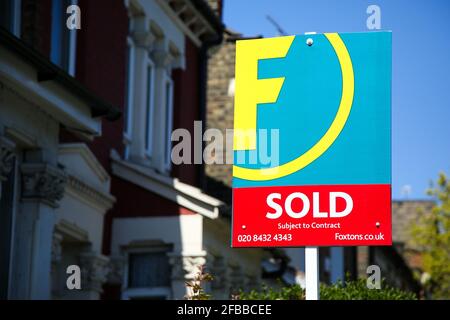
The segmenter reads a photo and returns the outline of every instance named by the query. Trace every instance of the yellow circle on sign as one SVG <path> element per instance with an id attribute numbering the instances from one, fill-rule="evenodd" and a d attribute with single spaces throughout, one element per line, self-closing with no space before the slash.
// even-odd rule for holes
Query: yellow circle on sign
<path id="1" fill-rule="evenodd" d="M 235 165 L 233 167 L 233 177 L 254 181 L 260 181 L 271 180 L 283 177 L 302 169 L 317 159 L 332 145 L 339 135 L 344 127 L 350 113 L 352 106 L 354 94 L 354 73 L 351 59 L 345 44 L 337 33 L 324 34 L 334 49 L 338 59 L 341 68 L 342 78 L 342 94 L 340 104 L 336 116 L 327 131 L 315 145 L 303 154 L 295 159 L 276 167 L 258 169 L 246 168 Z"/>

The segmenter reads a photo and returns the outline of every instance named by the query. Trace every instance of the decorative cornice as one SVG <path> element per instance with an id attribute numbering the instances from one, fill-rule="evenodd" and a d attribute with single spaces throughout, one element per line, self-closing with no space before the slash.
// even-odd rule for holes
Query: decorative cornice
<path id="1" fill-rule="evenodd" d="M 161 7 L 174 21 L 178 26 L 199 48 L 204 40 L 205 41 L 210 38 L 218 37 L 218 33 L 223 32 L 218 30 L 224 28 L 218 24 L 220 24 L 219 20 L 215 18 L 212 12 L 207 18 L 205 10 L 200 10 L 191 1 L 185 0 L 176 1 L 172 0 L 156 0 Z M 209 7 L 205 3 L 204 8 Z"/>
<path id="2" fill-rule="evenodd" d="M 135 30 L 136 31 L 132 31 L 131 36 L 136 46 L 144 48 L 148 50 L 152 50 L 156 39 L 156 37 L 151 31 Z"/>
<path id="3" fill-rule="evenodd" d="M 78 242 L 89 242 L 89 236 L 88 232 L 84 229 L 80 227 L 75 224 L 64 219 L 62 219 L 55 225 L 54 230 L 55 234 L 56 232 L 68 237 L 74 239 Z"/>
<path id="4" fill-rule="evenodd" d="M 97 176 L 102 183 L 108 182 L 110 180 L 110 176 L 89 148 L 85 143 L 65 143 L 63 144 L 59 144 L 58 149 L 58 156 L 70 155 L 75 154 L 80 155 L 83 159 Z"/>
<path id="5" fill-rule="evenodd" d="M 89 198 L 92 202 L 100 204 L 101 207 L 105 209 L 105 212 L 111 208 L 116 201 L 115 197 L 109 194 L 99 191 L 95 188 L 87 184 L 75 177 L 70 174 L 67 179 L 67 186 L 86 197 Z"/>
<path id="6" fill-rule="evenodd" d="M 102 288 L 103 284 L 107 281 L 107 276 L 109 272 L 109 260 L 106 256 L 94 253 L 95 252 L 86 252 L 80 254 L 80 264 L 82 276 L 82 289 L 87 290 L 92 290 L 97 292 L 102 293 Z"/>
<path id="7" fill-rule="evenodd" d="M 57 202 L 63 198 L 64 194 L 64 189 L 67 181 L 67 177 L 63 170 L 56 168 L 45 163 L 26 163 L 21 165 L 22 179 L 22 200 L 27 201 L 41 201 L 53 207 L 58 207 Z"/>
<path id="8" fill-rule="evenodd" d="M 168 51 L 161 49 L 157 49 L 152 51 L 151 55 L 152 59 L 157 67 L 163 68 L 170 67 L 172 63 L 174 60 L 173 56 Z"/>

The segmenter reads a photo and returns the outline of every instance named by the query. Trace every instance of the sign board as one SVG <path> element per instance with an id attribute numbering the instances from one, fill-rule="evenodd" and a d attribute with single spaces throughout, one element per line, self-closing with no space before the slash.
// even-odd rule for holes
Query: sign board
<path id="1" fill-rule="evenodd" d="M 232 247 L 330 246 L 391 245 L 391 32 L 371 32 L 342 34 L 334 33 L 302 35 L 236 41 L 236 56 L 234 138 Z"/>

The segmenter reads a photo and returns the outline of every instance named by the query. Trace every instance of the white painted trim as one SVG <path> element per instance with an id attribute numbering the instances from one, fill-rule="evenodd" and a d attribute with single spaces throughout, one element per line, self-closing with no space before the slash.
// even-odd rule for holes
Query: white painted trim
<path id="1" fill-rule="evenodd" d="M 127 289 L 122 292 L 122 300 L 129 300 L 135 298 L 141 298 L 139 299 L 146 298 L 159 297 L 163 297 L 168 300 L 171 299 L 171 288 L 169 287 L 154 287 L 150 288 L 137 288 Z"/>
<path id="2" fill-rule="evenodd" d="M 70 175 L 68 178 L 68 182 L 65 188 L 65 193 L 70 195 L 80 201 L 91 207 L 96 209 L 96 211 L 103 215 L 110 209 L 112 208 L 116 200 L 116 198 L 112 195 L 99 190 L 95 187 L 90 185 L 74 176 Z"/>
<path id="3" fill-rule="evenodd" d="M 164 165 L 165 172 L 170 172 L 171 168 L 171 148 L 172 142 L 171 137 L 173 125 L 173 80 L 167 74 L 164 83 L 166 87 L 164 91 L 166 96 L 164 97 L 165 103 L 164 109 L 165 113 L 165 117 L 169 118 L 169 123 L 165 123 L 164 128 L 165 132 L 163 136 L 168 139 L 164 142 L 164 146 L 167 147 L 166 154 L 165 152 L 163 161 Z M 167 93 L 167 88 L 169 88 L 169 92 Z M 167 95 L 169 101 L 167 103 Z"/>
<path id="4" fill-rule="evenodd" d="M 26 133 L 19 129 L 18 128 L 5 126 L 4 128 L 4 132 L 5 136 L 11 139 L 15 142 L 18 143 L 26 148 L 34 148 L 38 147 L 38 143 L 35 137 Z"/>
<path id="5" fill-rule="evenodd" d="M 58 155 L 75 154 L 79 154 L 83 159 L 93 171 L 102 183 L 108 182 L 110 180 L 110 176 L 100 163 L 92 152 L 89 148 L 85 143 L 65 143 L 63 144 L 59 144 L 58 149 Z"/>
<path id="6" fill-rule="evenodd" d="M 156 0 L 159 5 L 169 17 L 173 20 L 176 25 L 185 35 L 189 37 L 192 42 L 198 47 L 201 47 L 202 43 L 195 35 L 181 20 L 164 0 Z"/>
<path id="7" fill-rule="evenodd" d="M 81 242 L 88 242 L 89 240 L 89 235 L 87 231 L 73 223 L 68 221 L 64 219 L 60 219 L 55 225 L 54 228 L 55 232 L 57 232 L 76 240 L 76 241 Z"/>
<path id="8" fill-rule="evenodd" d="M 21 23 L 22 17 L 21 12 L 22 4 L 22 0 L 14 0 L 13 16 L 14 22 L 13 20 L 12 32 L 16 37 L 20 38 L 21 36 Z"/>
<path id="9" fill-rule="evenodd" d="M 128 300 L 134 298 L 156 297 L 161 296 L 165 297 L 167 299 L 171 298 L 171 286 L 163 287 L 146 287 L 140 288 L 136 287 L 132 288 L 129 287 L 129 268 L 130 254 L 139 253 L 166 252 L 165 253 L 170 254 L 170 246 L 166 244 L 154 244 L 150 244 L 145 247 L 133 247 L 133 245 L 128 246 L 125 252 L 125 266 L 124 279 L 122 287 L 122 300 Z M 169 260 L 171 256 L 167 255 L 167 259 Z"/>
<path id="10" fill-rule="evenodd" d="M 69 46 L 68 51 L 69 55 L 68 60 L 68 71 L 67 69 L 68 74 L 69 74 L 74 77 L 75 76 L 76 68 L 76 54 L 77 40 L 76 42 L 77 36 L 77 29 L 67 31 L 69 32 Z M 78 5 L 78 0 L 73 0 L 71 1 L 72 5 Z"/>
<path id="11" fill-rule="evenodd" d="M 154 126 L 153 122 L 155 113 L 155 99 L 154 95 L 155 81 L 155 65 L 151 58 L 147 55 L 146 63 L 147 73 L 147 80 L 148 80 L 148 67 L 151 66 L 151 73 L 150 78 L 151 84 L 150 88 L 148 81 L 146 86 L 146 91 L 150 90 L 146 104 L 146 109 L 145 107 L 146 112 L 147 122 L 148 127 L 143 132 L 147 135 L 146 138 L 148 142 L 148 146 L 144 146 L 145 148 L 145 153 L 148 158 L 151 159 L 153 155 L 153 139 L 154 131 L 153 133 Z"/>
<path id="12" fill-rule="evenodd" d="M 190 38 L 193 43 L 198 47 L 202 46 L 202 42 L 196 34 L 191 30 L 189 28 L 179 17 L 172 9 L 168 4 L 166 0 L 156 0 L 159 5 L 170 18 L 174 21 L 177 26 L 186 36 Z M 186 1 L 185 3 L 195 14 L 195 18 L 200 20 L 207 30 L 214 30 L 209 23 L 194 7 L 190 2 Z"/>
<path id="13" fill-rule="evenodd" d="M 90 107 L 81 99 L 54 81 L 37 82 L 36 75 L 37 70 L 27 62 L 19 58 L 14 54 L 3 47 L 0 42 L 0 81 L 5 87 L 25 100 L 45 112 L 51 117 L 69 127 L 89 132 L 81 134 L 89 138 L 101 134 L 101 120 L 92 118 Z"/>
<path id="14" fill-rule="evenodd" d="M 162 196 L 180 205 L 211 219 L 217 219 L 219 212 L 219 207 L 224 204 L 219 200 L 203 193 L 201 189 L 192 186 L 181 182 L 178 179 L 159 174 L 149 168 L 127 161 L 122 160 L 116 152 L 111 152 L 112 167 L 112 171 L 114 175 L 140 186 L 143 188 Z"/>
<path id="15" fill-rule="evenodd" d="M 135 74 L 134 70 L 135 66 L 135 45 L 132 37 L 127 37 L 127 44 L 128 56 L 127 85 L 127 99 L 126 103 L 127 121 L 125 128 L 124 136 L 126 140 L 127 144 L 131 144 L 132 138 L 133 117 L 134 97 L 134 82 Z"/>

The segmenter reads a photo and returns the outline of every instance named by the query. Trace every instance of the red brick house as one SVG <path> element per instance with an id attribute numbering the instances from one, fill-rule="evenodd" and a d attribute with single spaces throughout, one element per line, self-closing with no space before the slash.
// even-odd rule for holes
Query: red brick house
<path id="1" fill-rule="evenodd" d="M 201 266 L 206 266 L 216 277 L 207 289 L 217 298 L 228 298 L 232 289 L 256 287 L 261 277 L 260 263 L 264 253 L 259 249 L 230 250 L 230 215 L 223 215 L 224 203 L 203 191 L 203 165 L 184 164 L 175 166 L 171 160 L 171 134 L 174 129 L 185 128 L 194 136 L 194 121 L 205 120 L 208 49 L 222 41 L 221 1 L 187 0 L 8 0 L 5 6 L 8 28 L 26 43 L 52 62 L 67 77 L 80 84 L 85 91 L 105 101 L 105 106 L 117 106 L 123 116 L 115 121 L 101 121 L 100 131 L 95 134 L 86 134 L 80 126 L 75 127 L 62 123 L 58 129 L 59 161 L 70 169 L 74 178 L 85 178 L 86 184 L 72 183 L 90 195 L 79 203 L 89 204 L 95 214 L 75 202 L 76 194 L 66 190 L 56 222 L 48 226 L 52 241 L 51 247 L 43 245 L 42 250 L 51 253 L 51 268 L 47 287 L 52 289 L 27 298 L 80 299 L 181 299 L 188 293 L 185 282 L 193 278 Z M 80 265 L 82 278 L 80 290 L 70 290 L 65 286 L 66 268 L 69 264 Z M 65 21 L 74 14 L 79 16 L 79 29 L 68 29 Z M 88 185 L 102 186 L 102 192 L 89 191 Z"/>

